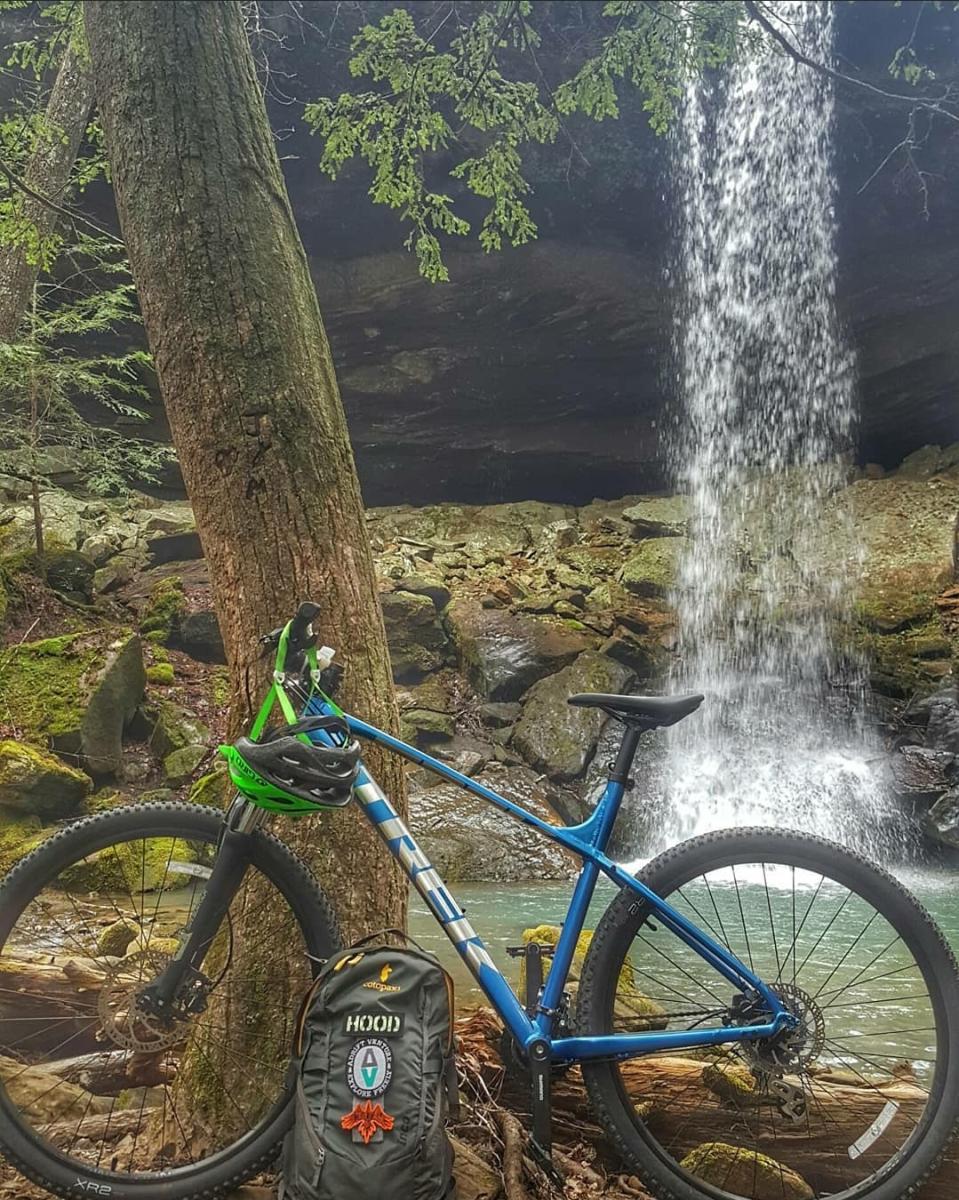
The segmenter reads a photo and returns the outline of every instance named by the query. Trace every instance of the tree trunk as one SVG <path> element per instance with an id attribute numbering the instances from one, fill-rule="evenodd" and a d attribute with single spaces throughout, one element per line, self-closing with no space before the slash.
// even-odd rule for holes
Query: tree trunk
<path id="1" fill-rule="evenodd" d="M 58 205 L 62 204 L 87 123 L 93 99 L 93 83 L 82 54 L 71 42 L 64 52 L 48 102 L 46 112 L 49 136 L 41 137 L 24 174 L 24 181 L 30 190 Z M 0 246 L 0 341 L 12 342 L 27 311 L 38 271 L 37 265 L 28 261 L 24 248 L 19 245 Z M 41 238 L 49 237 L 57 227 L 60 213 L 39 199 L 26 194 L 23 198 L 23 216 L 36 227 Z"/>
<path id="2" fill-rule="evenodd" d="M 384 629 L 354 461 L 328 346 L 306 257 L 296 228 L 237 2 L 205 3 L 200 0 L 90 0 L 85 7 L 87 31 L 118 211 L 170 425 L 210 571 L 214 601 L 230 666 L 236 727 L 245 721 L 267 684 L 269 665 L 258 658 L 257 636 L 289 617 L 304 598 L 322 603 L 321 634 L 347 668 L 344 702 L 377 725 L 395 728 L 396 712 Z M 359 812 L 286 825 L 280 831 L 312 862 L 332 898 L 347 936 L 404 920 L 406 885 Z M 370 767 L 400 810 L 406 812 L 401 766 L 370 752 Z"/>

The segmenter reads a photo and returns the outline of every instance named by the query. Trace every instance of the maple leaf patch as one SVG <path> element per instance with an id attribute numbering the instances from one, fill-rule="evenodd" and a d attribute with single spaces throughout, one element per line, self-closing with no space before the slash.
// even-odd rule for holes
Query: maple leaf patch
<path id="1" fill-rule="evenodd" d="M 357 1103 L 351 1112 L 342 1117 L 340 1123 L 343 1130 L 356 1132 L 365 1144 L 369 1144 L 379 1129 L 385 1132 L 392 1130 L 394 1126 L 394 1118 L 385 1112 L 380 1104 L 368 1100 L 363 1103 Z"/>

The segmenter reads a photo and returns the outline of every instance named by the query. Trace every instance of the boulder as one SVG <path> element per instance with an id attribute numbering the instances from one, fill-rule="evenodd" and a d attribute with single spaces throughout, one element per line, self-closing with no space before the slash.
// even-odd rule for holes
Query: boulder
<path id="1" fill-rule="evenodd" d="M 696 1178 L 730 1193 L 749 1193 L 753 1196 L 779 1200 L 813 1200 L 815 1192 L 801 1176 L 779 1161 L 755 1150 L 719 1142 L 708 1142 L 698 1146 L 681 1161 L 680 1166 Z"/>
<path id="2" fill-rule="evenodd" d="M 630 555 L 622 567 L 617 577 L 627 590 L 636 595 L 662 597 L 667 596 L 675 583 L 679 559 L 686 546 L 686 539 L 678 537 L 655 537 L 642 542 Z"/>
<path id="3" fill-rule="evenodd" d="M 623 510 L 622 516 L 630 525 L 635 536 L 639 538 L 684 536 L 688 530 L 688 499 L 681 495 L 644 498 L 637 503 Z"/>
<path id="4" fill-rule="evenodd" d="M 190 803 L 202 804 L 225 809 L 236 793 L 236 788 L 231 781 L 223 759 L 218 759 L 214 769 L 200 777 L 191 787 L 188 798 Z"/>
<path id="5" fill-rule="evenodd" d="M 10 740 L 0 741 L 0 807 L 15 813 L 32 815 L 44 820 L 58 820 L 77 813 L 92 788 L 92 782 L 87 775 L 66 765 L 59 759 L 33 746 Z"/>
<path id="6" fill-rule="evenodd" d="M 150 711 L 153 722 L 153 729 L 150 738 L 150 749 L 158 759 L 165 760 L 173 753 L 186 747 L 208 747 L 212 736 L 209 729 L 192 711 L 168 699 L 154 701 Z"/>
<path id="7" fill-rule="evenodd" d="M 134 715 L 145 690 L 145 672 L 140 638 L 123 630 L 99 629 L 18 645 L 9 650 L 3 664 L 0 683 L 6 702 L 26 737 L 66 755 L 75 756 L 95 775 L 115 774 L 122 759 L 122 732 Z"/>
<path id="8" fill-rule="evenodd" d="M 415 681 L 443 666 L 448 656 L 448 638 L 438 619 L 434 602 L 428 595 L 402 591 L 395 591 L 382 594 L 381 601 L 394 678 L 399 682 Z"/>
<path id="9" fill-rule="evenodd" d="M 959 847 L 959 788 L 953 788 L 941 795 L 922 820 L 922 827 L 925 833 L 935 841 L 953 848 Z"/>
<path id="10" fill-rule="evenodd" d="M 567 665 L 585 650 L 593 647 L 597 640 L 590 632 L 569 622 L 483 608 L 479 601 L 471 598 L 454 599 L 446 611 L 445 620 L 460 661 L 474 687 L 488 699 L 496 701 L 515 701 L 537 681 Z"/>
<path id="11" fill-rule="evenodd" d="M 567 702 L 569 695 L 580 692 L 621 692 L 633 675 L 629 668 L 595 651 L 588 651 L 581 654 L 572 664 L 535 684 L 526 695 L 521 716 L 515 728 L 511 744 L 531 765 L 543 771 L 553 780 L 566 781 L 581 777 L 591 759 L 607 717 L 600 709 L 572 707 Z"/>
<path id="12" fill-rule="evenodd" d="M 449 714 L 427 709 L 414 708 L 403 711 L 401 715 L 401 733 L 404 740 L 418 745 L 451 740 L 455 733 L 455 719 Z"/>
<path id="13" fill-rule="evenodd" d="M 931 749 L 959 756 L 959 697 L 955 685 L 932 694 L 912 707 L 914 713 L 921 713 L 927 717 L 927 723 L 925 737 L 926 746 Z"/>
<path id="14" fill-rule="evenodd" d="M 209 752 L 209 748 L 202 744 L 191 744 L 172 751 L 164 757 L 163 762 L 164 777 L 170 785 L 175 787 L 188 781 L 194 774 Z"/>
<path id="15" fill-rule="evenodd" d="M 576 863 L 572 856 L 552 842 L 452 783 L 442 783 L 426 788 L 411 788 L 409 823 L 429 859 L 443 877 L 451 881 L 479 881 L 506 882 L 530 879 L 566 879 L 576 873 Z M 476 776 L 478 782 L 527 808 L 549 823 L 560 823 L 552 807 L 548 787 L 528 768 L 490 763 Z"/>
<path id="16" fill-rule="evenodd" d="M 121 763 L 123 751 L 122 743 L 123 731 L 135 715 L 145 690 L 146 678 L 141 640 L 136 635 L 115 640 L 108 649 L 102 664 L 98 664 L 84 683 L 86 694 L 86 707 L 80 730 L 81 754 L 86 765 L 95 776 L 115 774 Z"/>
<path id="17" fill-rule="evenodd" d="M 47 583 L 50 588 L 71 600 L 81 603 L 88 603 L 92 600 L 94 589 L 95 563 L 83 553 L 75 550 L 58 550 L 45 556 L 45 574 Z"/>
<path id="18" fill-rule="evenodd" d="M 196 661 L 223 665 L 227 661 L 222 637 L 216 614 L 211 610 L 201 610 L 180 615 L 178 626 L 171 640 L 171 644 L 182 650 Z"/>

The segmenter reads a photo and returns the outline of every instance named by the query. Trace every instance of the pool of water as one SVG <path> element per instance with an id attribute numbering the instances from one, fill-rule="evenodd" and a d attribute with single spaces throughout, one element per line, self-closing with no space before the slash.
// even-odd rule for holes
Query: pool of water
<path id="1" fill-rule="evenodd" d="M 515 986 L 519 975 L 518 960 L 508 957 L 507 947 L 521 945 L 523 930 L 542 924 L 560 925 L 565 914 L 573 884 L 568 883 L 530 881 L 510 884 L 478 883 L 457 884 L 452 890 L 499 967 Z M 959 873 L 914 869 L 897 872 L 901 881 L 913 892 L 938 924 L 955 951 L 959 952 Z M 483 995 L 415 891 L 411 896 L 409 925 L 412 936 L 423 946 L 436 954 L 455 979 L 458 1006 L 463 1009 L 484 1002 Z M 853 960 L 865 964 L 881 950 L 882 924 L 876 923 L 853 948 Z M 601 879 L 589 912 L 586 927 L 593 928 L 616 891 L 613 885 Z M 765 891 L 755 887 L 746 903 L 754 909 L 752 916 L 762 926 Z M 829 942 L 843 935 L 843 919 L 829 930 Z M 850 943 L 859 932 L 848 913 L 847 939 Z M 831 970 L 836 958 L 824 957 L 822 972 Z"/>

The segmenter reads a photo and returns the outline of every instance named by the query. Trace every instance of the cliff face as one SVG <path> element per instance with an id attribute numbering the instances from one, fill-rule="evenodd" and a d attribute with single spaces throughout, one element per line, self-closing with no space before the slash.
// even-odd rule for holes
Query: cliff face
<path id="1" fill-rule="evenodd" d="M 419 279 L 395 217 L 370 205 L 360 171 L 330 185 L 315 168 L 319 147 L 296 130 L 290 137 L 289 183 L 333 344 L 367 502 L 493 501 L 522 498 L 575 502 L 664 486 L 663 440 L 677 409 L 670 348 L 676 280 L 668 140 L 655 138 L 634 105 L 616 122 L 576 128 L 591 164 L 568 171 L 562 150 L 534 165 L 539 241 L 489 257 L 465 242 L 448 254 L 452 283 L 432 286 Z M 916 160 L 929 188 L 927 216 L 921 178 L 900 152 L 863 187 L 906 131 L 909 108 L 845 88 L 837 99 L 836 166 L 839 184 L 840 311 L 859 361 L 861 400 L 860 459 L 891 465 L 925 442 L 952 442 L 959 434 L 955 397 L 959 388 L 959 167 L 959 135 L 940 120 Z M 887 77 L 886 66 L 911 29 L 908 13 L 889 4 L 839 5 L 837 49 L 851 67 L 897 91 L 908 87 Z M 955 17 L 931 13 L 920 56 L 934 64 L 955 59 Z M 306 67 L 300 92 L 312 96 L 325 89 Z"/>
<path id="2" fill-rule="evenodd" d="M 349 170 L 333 184 L 316 167 L 321 148 L 302 125 L 302 102 L 345 87 L 349 41 L 357 22 L 379 16 L 390 5 L 366 0 L 359 6 L 302 5 L 308 24 L 286 28 L 286 42 L 265 44 L 274 72 L 270 101 L 291 194 L 334 351 L 367 504 L 530 500 L 574 503 L 667 487 L 663 445 L 678 411 L 670 337 L 682 278 L 675 261 L 673 155 L 670 140 L 653 135 L 636 101 L 627 97 L 620 121 L 569 124 L 589 165 L 560 145 L 540 153 L 530 166 L 538 241 L 489 256 L 467 239 L 446 249 L 452 282 L 433 286 L 419 278 L 397 215 L 370 202 L 365 171 Z M 841 317 L 858 359 L 861 399 L 858 460 L 891 466 L 924 443 L 951 444 L 959 435 L 959 126 L 917 114 L 915 161 L 895 149 L 907 134 L 910 108 L 854 88 L 839 89 L 835 132 L 840 264 L 838 298 Z M 916 8 L 877 0 L 868 4 L 837 4 L 837 52 L 845 69 L 901 93 L 909 85 L 890 79 L 886 66 L 911 34 Z M 959 15 L 926 6 L 915 51 L 943 83 L 955 75 L 959 52 Z M 599 5 L 554 5 L 554 19 L 590 26 Z M 544 46 L 541 61 L 547 73 L 566 69 Z M 457 186 L 440 162 L 436 181 L 455 194 Z M 436 5 L 413 0 L 405 6 L 423 12 Z M 288 4 L 276 4 L 279 21 L 290 20 Z"/>

